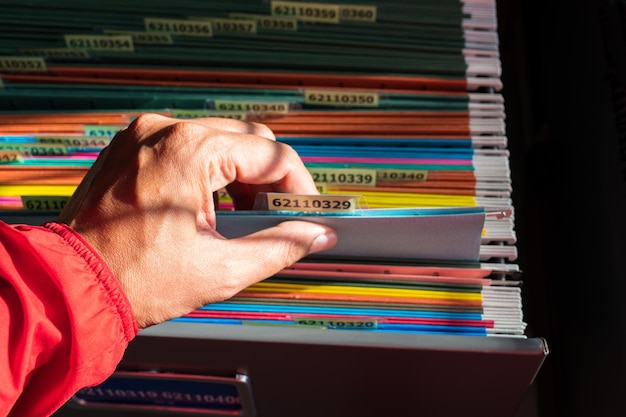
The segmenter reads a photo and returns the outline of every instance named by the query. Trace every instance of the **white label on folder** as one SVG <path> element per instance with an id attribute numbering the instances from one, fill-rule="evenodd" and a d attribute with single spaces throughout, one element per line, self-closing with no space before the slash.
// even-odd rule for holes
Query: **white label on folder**
<path id="1" fill-rule="evenodd" d="M 238 13 L 230 13 L 229 16 L 235 18 L 248 19 L 252 19 L 256 21 L 257 27 L 258 29 L 267 30 L 292 31 L 298 31 L 298 23 L 296 18 L 272 16 Z"/>
<path id="2" fill-rule="evenodd" d="M 124 127 L 116 125 L 84 125 L 84 132 L 86 136 L 100 136 L 113 137 L 119 131 Z"/>
<path id="3" fill-rule="evenodd" d="M 295 324 L 302 326 L 307 326 L 322 327 L 332 329 L 366 330 L 372 330 L 377 328 L 377 320 L 373 319 L 358 319 L 348 318 L 326 319 L 303 317 L 294 317 L 293 320 Z"/>
<path id="4" fill-rule="evenodd" d="M 20 49 L 20 53 L 24 55 L 31 56 L 53 57 L 56 58 L 90 58 L 89 54 L 86 49 L 82 48 L 29 48 L 27 49 Z"/>
<path id="5" fill-rule="evenodd" d="M 7 150 L 0 150 L 0 164 L 2 163 L 19 162 L 23 161 L 23 157 L 21 153 L 17 151 Z"/>
<path id="6" fill-rule="evenodd" d="M 47 71 L 47 67 L 44 58 L 40 57 L 27 57 L 5 56 L 0 58 L 0 71 L 25 72 L 43 72 Z"/>
<path id="7" fill-rule="evenodd" d="M 23 196 L 21 197 L 23 208 L 27 210 L 59 211 L 63 209 L 68 201 L 70 197 L 52 196 Z"/>
<path id="8" fill-rule="evenodd" d="M 134 52 L 133 38 L 128 35 L 95 35 L 73 34 L 68 34 L 64 36 L 67 48 L 83 48 L 89 50 L 107 51 L 128 52 Z"/>
<path id="9" fill-rule="evenodd" d="M 350 5 L 340 5 L 340 21 L 360 21 L 375 22 L 377 17 L 377 6 Z"/>
<path id="10" fill-rule="evenodd" d="M 331 4 L 301 2 L 276 0 L 272 0 L 271 5 L 271 13 L 273 16 L 286 17 L 295 17 L 303 21 L 330 23 L 339 23 L 340 10 L 340 6 Z"/>
<path id="11" fill-rule="evenodd" d="M 107 30 L 102 31 L 108 35 L 127 35 L 131 36 L 135 44 L 143 44 L 166 45 L 173 44 L 173 39 L 169 33 L 154 32 L 138 31 L 129 31 Z"/>
<path id="12" fill-rule="evenodd" d="M 376 186 L 377 177 L 375 169 L 343 168 L 319 168 L 307 167 L 313 178 L 314 182 L 336 185 L 366 186 L 371 187 Z"/>
<path id="13" fill-rule="evenodd" d="M 211 37 L 213 36 L 212 22 L 205 20 L 192 20 L 178 19 L 156 18 L 145 18 L 144 21 L 145 27 L 148 32 L 163 32 L 181 35 Z"/>
<path id="14" fill-rule="evenodd" d="M 305 104 L 328 105 L 332 106 L 379 107 L 379 94 L 375 92 L 355 92 L 335 90 L 305 90 Z"/>
<path id="15" fill-rule="evenodd" d="M 246 121 L 247 119 L 247 113 L 243 112 L 239 112 L 231 111 L 233 112 L 226 111 L 218 112 L 220 111 L 198 110 L 173 109 L 170 111 L 171 117 L 184 119 L 188 119 L 204 117 L 213 117 L 228 118 Z"/>
<path id="16" fill-rule="evenodd" d="M 352 195 L 305 195 L 278 193 L 267 193 L 267 209 L 271 211 L 287 211 L 310 212 L 337 212 L 348 213 L 356 210 L 358 196 Z"/>
<path id="17" fill-rule="evenodd" d="M 59 144 L 71 147 L 90 148 L 99 148 L 107 146 L 110 142 L 110 139 L 104 137 L 100 138 L 88 136 L 50 136 L 36 135 L 35 140 L 40 143 Z"/>
<path id="18" fill-rule="evenodd" d="M 27 156 L 60 156 L 68 154 L 66 147 L 64 145 L 54 144 L 30 143 L 16 143 L 12 144 L 0 143 L 0 151 L 15 151 Z"/>
<path id="19" fill-rule="evenodd" d="M 424 170 L 412 170 L 390 169 L 378 169 L 377 172 L 377 180 L 385 182 L 411 182 L 426 181 L 428 176 L 428 171 Z"/>
<path id="20" fill-rule="evenodd" d="M 245 19 L 216 18 L 212 18 L 211 21 L 213 25 L 213 29 L 217 32 L 223 33 L 252 34 L 257 34 L 257 23 L 255 20 Z"/>
<path id="21" fill-rule="evenodd" d="M 257 101 L 248 101 L 226 100 L 216 100 L 212 103 L 214 104 L 214 109 L 218 111 L 239 111 L 263 114 L 287 114 L 289 111 L 289 102 Z"/>

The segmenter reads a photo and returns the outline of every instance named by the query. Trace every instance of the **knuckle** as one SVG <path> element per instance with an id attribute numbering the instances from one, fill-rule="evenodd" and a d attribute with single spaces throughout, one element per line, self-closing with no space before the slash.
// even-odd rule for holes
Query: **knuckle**
<path id="1" fill-rule="evenodd" d="M 129 125 L 129 129 L 135 129 L 141 131 L 145 131 L 151 126 L 152 126 L 156 119 L 164 117 L 154 113 L 145 113 L 140 115 Z"/>
<path id="2" fill-rule="evenodd" d="M 299 155 L 293 147 L 287 144 L 283 143 L 279 143 L 281 146 L 281 153 L 282 155 L 289 164 L 298 164 L 302 161 Z"/>
<path id="3" fill-rule="evenodd" d="M 167 149 L 171 151 L 175 149 L 183 150 L 197 147 L 200 141 L 194 140 L 206 135 L 204 127 L 197 124 L 185 121 L 178 121 L 170 125 L 158 135 L 157 140 L 161 149 Z"/>
<path id="4" fill-rule="evenodd" d="M 254 133 L 258 136 L 273 140 L 276 140 L 276 137 L 274 133 L 269 127 L 264 124 L 256 122 L 250 122 L 254 129 Z"/>
<path id="5" fill-rule="evenodd" d="M 161 129 L 166 122 L 167 118 L 161 115 L 153 113 L 145 113 L 138 116 L 133 122 L 129 124 L 127 128 L 120 131 L 119 134 L 123 136 L 125 141 L 129 141 L 140 142 L 151 136 L 157 131 Z"/>
<path id="6" fill-rule="evenodd" d="M 185 138 L 192 137 L 201 133 L 204 128 L 200 125 L 192 122 L 184 121 L 179 121 L 172 124 L 169 128 L 171 136 L 179 138 Z"/>

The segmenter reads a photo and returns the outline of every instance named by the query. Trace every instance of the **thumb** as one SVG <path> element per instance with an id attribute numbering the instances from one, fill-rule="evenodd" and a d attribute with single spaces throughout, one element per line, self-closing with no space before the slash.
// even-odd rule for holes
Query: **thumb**
<path id="1" fill-rule="evenodd" d="M 227 239 L 211 234 L 195 236 L 190 250 L 189 239 L 182 238 L 168 247 L 172 256 L 150 260 L 147 273 L 135 274 L 120 281 L 133 308 L 138 324 L 142 328 L 181 316 L 203 305 L 225 300 L 230 298 L 251 285 L 273 275 L 311 253 L 331 248 L 337 241 L 336 232 L 327 226 L 305 221 L 289 221 L 239 238 Z"/>
<path id="2" fill-rule="evenodd" d="M 325 225 L 307 221 L 286 221 L 275 226 L 241 237 L 228 240 L 229 247 L 242 262 L 237 263 L 237 271 L 232 271 L 239 279 L 242 289 L 277 273 L 309 254 L 333 248 L 337 241 L 337 234 L 333 229 Z"/>

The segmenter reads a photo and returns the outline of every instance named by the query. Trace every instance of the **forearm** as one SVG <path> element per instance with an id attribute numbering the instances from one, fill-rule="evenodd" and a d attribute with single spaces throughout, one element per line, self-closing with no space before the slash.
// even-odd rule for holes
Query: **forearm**
<path id="1" fill-rule="evenodd" d="M 100 382 L 113 372 L 130 340 L 136 335 L 137 329 L 130 306 L 117 281 L 103 261 L 80 236 L 64 225 L 52 223 L 43 227 L 21 226 L 10 226 L 0 222 L 0 328 L 0 415 L 49 415 L 71 397 L 77 389 Z"/>

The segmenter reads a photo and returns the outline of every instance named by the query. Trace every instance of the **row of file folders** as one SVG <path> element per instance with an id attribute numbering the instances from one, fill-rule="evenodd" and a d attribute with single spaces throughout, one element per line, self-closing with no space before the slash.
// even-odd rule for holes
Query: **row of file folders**
<path id="1" fill-rule="evenodd" d="M 110 0 L 103 6 L 75 2 L 1 1 L 0 51 L 0 218 L 38 222 L 54 219 L 99 154 L 117 132 L 143 113 L 153 112 L 184 120 L 200 117 L 227 117 L 264 123 L 299 153 L 324 197 L 357 196 L 358 208 L 348 213 L 253 210 L 249 212 L 234 211 L 226 191 L 219 194 L 218 231 L 230 238 L 293 216 L 330 224 L 338 230 L 340 243 L 335 250 L 308 257 L 226 301 L 209 305 L 173 321 L 308 328 L 356 331 L 513 337 L 526 338 L 521 296 L 521 272 L 517 264 L 515 223 L 503 104 L 494 1 L 365 1 L 317 2 L 248 0 L 229 4 L 181 0 L 176 7 L 151 7 L 148 12 L 137 2 Z"/>

